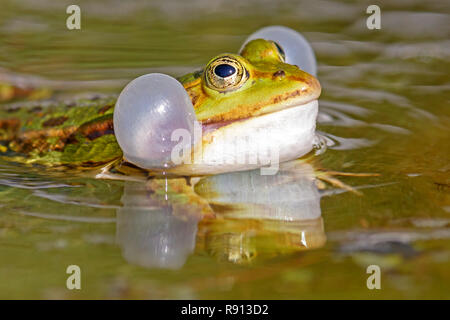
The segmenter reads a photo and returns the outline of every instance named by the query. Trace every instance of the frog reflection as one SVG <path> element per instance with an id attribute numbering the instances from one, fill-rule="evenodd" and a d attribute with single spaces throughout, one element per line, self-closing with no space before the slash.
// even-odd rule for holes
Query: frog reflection
<path id="1" fill-rule="evenodd" d="M 282 165 L 276 175 L 261 175 L 259 170 L 222 174 L 201 179 L 192 187 L 180 179 L 153 179 L 146 184 L 135 182 L 126 182 L 124 194 L 122 198 L 123 206 L 117 213 L 117 240 L 122 249 L 124 258 L 130 263 L 151 268 L 180 269 L 191 253 L 207 253 L 219 259 L 235 263 L 247 263 L 251 261 L 323 246 L 326 240 L 320 206 L 320 193 L 316 185 L 313 167 L 307 163 L 294 161 Z"/>

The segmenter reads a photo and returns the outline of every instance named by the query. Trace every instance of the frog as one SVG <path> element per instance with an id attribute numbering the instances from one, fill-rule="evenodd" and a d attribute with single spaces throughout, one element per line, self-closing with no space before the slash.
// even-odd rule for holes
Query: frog
<path id="1" fill-rule="evenodd" d="M 219 137 L 225 133 L 242 132 L 250 134 L 256 123 L 265 129 L 265 134 L 270 136 L 272 128 L 277 128 L 277 139 L 283 139 L 280 134 L 287 136 L 289 132 L 296 132 L 291 124 L 282 133 L 283 122 L 291 117 L 289 112 L 313 104 L 317 110 L 317 101 L 321 92 L 321 86 L 316 77 L 302 70 L 297 66 L 286 63 L 283 50 L 272 40 L 256 39 L 247 43 L 239 54 L 226 53 L 215 56 L 202 69 L 177 78 L 188 94 L 193 106 L 197 120 L 201 125 L 203 132 L 201 144 L 203 154 L 217 154 L 224 142 Z M 114 134 L 113 116 L 116 98 L 89 98 L 69 103 L 63 102 L 45 106 L 38 104 L 30 108 L 20 106 L 4 108 L 0 111 L 0 156 L 7 160 L 52 168 L 71 168 L 87 170 L 109 167 L 107 169 L 124 168 L 142 170 L 126 160 Z M 164 169 L 164 173 L 186 176 L 213 174 L 237 170 L 245 170 L 255 167 L 243 164 L 239 166 L 205 166 L 192 163 Z M 301 155 L 284 148 L 280 156 L 281 161 L 289 160 Z M 313 114 L 315 127 L 316 110 Z"/>
<path id="2" fill-rule="evenodd" d="M 17 104 L 4 106 L 0 111 L 0 157 L 6 161 L 20 163 L 35 169 L 66 173 L 73 171 L 94 174 L 95 178 L 122 179 L 129 188 L 122 200 L 124 206 L 118 210 L 119 221 L 126 221 L 125 226 L 129 226 L 130 213 L 127 206 L 142 213 L 140 203 L 136 203 L 136 191 L 146 195 L 145 201 L 152 209 L 161 208 L 183 221 L 194 221 L 204 232 L 200 232 L 197 251 L 204 247 L 210 254 L 233 263 L 250 263 L 258 256 L 271 256 L 277 252 L 290 252 L 324 245 L 323 220 L 317 219 L 313 227 L 319 231 L 317 237 L 305 242 L 305 233 L 296 226 L 294 231 L 284 228 L 284 222 L 293 220 L 285 214 L 286 206 L 278 207 L 276 201 L 266 217 L 255 214 L 263 212 L 260 203 L 246 205 L 229 205 L 216 195 L 227 193 L 222 189 L 231 185 L 230 195 L 242 194 L 244 178 L 248 174 L 248 192 L 256 198 L 272 186 L 275 192 L 268 192 L 277 198 L 276 189 L 282 194 L 284 186 L 307 179 L 318 185 L 318 189 L 324 189 L 323 181 L 348 191 L 356 191 L 333 177 L 339 172 L 326 172 L 313 163 L 312 175 L 305 176 L 304 164 L 313 161 L 314 155 L 302 157 L 313 149 L 309 138 L 303 147 L 296 149 L 303 134 L 314 135 L 316 117 L 321 86 L 317 78 L 294 65 L 287 63 L 283 49 L 273 40 L 255 39 L 248 42 L 238 54 L 226 53 L 215 56 L 201 69 L 177 78 L 189 97 L 203 134 L 200 144 L 203 154 L 212 158 L 220 153 L 221 148 L 227 141 L 220 138 L 230 132 L 251 136 L 255 128 L 264 130 L 269 140 L 262 139 L 257 135 L 252 135 L 258 143 L 280 145 L 280 175 L 272 180 L 256 182 L 259 189 L 254 187 L 256 173 L 239 173 L 230 185 L 228 181 L 232 172 L 254 169 L 255 164 L 240 163 L 233 165 L 205 165 L 201 163 L 185 163 L 160 170 L 142 168 L 131 162 L 125 157 L 116 137 L 114 129 L 114 113 L 117 97 L 96 97 L 74 101 L 50 103 L 39 102 L 27 107 Z M 264 235 L 277 232 L 283 235 L 273 248 L 259 248 L 255 246 L 255 230 Z M 306 133 L 296 122 L 295 115 L 305 109 L 310 118 L 310 127 Z M 217 180 L 224 180 L 221 188 L 217 188 Z M 279 214 L 279 219 L 273 223 L 274 213 Z M 260 225 L 254 228 L 254 221 L 261 221 Z M 252 222 L 247 229 L 247 220 Z M 143 226 L 139 221 L 135 226 Z"/>

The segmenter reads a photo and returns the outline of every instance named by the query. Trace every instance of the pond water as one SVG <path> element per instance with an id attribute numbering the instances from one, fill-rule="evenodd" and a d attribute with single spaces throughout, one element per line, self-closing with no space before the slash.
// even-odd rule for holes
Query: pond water
<path id="1" fill-rule="evenodd" d="M 257 171 L 228 174 L 206 178 L 180 197 L 166 192 L 163 184 L 148 185 L 144 182 L 98 179 L 84 173 L 55 172 L 19 165 L 3 159 L 0 164 L 0 298 L 35 298 L 204 299 L 403 298 L 450 298 L 450 159 L 449 6 L 445 1 L 394 0 L 381 5 L 382 30 L 367 30 L 365 10 L 371 1 L 219 1 L 199 0 L 185 2 L 149 1 L 78 1 L 82 11 L 81 31 L 68 31 L 65 24 L 68 1 L 2 0 L 0 15 L 0 81 L 48 89 L 56 100 L 117 94 L 129 80 L 146 73 L 161 72 L 176 76 L 195 70 L 219 53 L 237 51 L 246 37 L 259 28 L 268 25 L 284 25 L 300 31 L 312 44 L 318 61 L 318 77 L 323 89 L 319 103 L 318 130 L 328 145 L 313 157 L 313 161 L 284 164 L 277 176 L 263 177 Z M 319 167 L 329 172 L 377 173 L 371 176 L 332 176 L 359 192 L 353 192 L 313 179 Z M 74 264 L 81 267 L 82 290 L 66 289 L 66 267 Z M 378 265 L 381 269 L 381 290 L 369 290 L 366 285 L 368 265 Z"/>

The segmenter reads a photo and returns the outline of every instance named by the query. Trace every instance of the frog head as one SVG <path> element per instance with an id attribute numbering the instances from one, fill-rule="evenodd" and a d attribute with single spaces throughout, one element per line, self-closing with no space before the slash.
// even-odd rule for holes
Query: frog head
<path id="1" fill-rule="evenodd" d="M 285 63 L 284 53 L 281 47 L 271 40 L 256 39 L 247 43 L 239 54 L 225 53 L 212 58 L 201 71 L 193 73 L 179 79 L 191 98 L 197 120 L 202 126 L 203 137 L 200 152 L 198 147 L 194 152 L 196 159 L 202 158 L 202 164 L 195 163 L 188 166 L 181 166 L 176 169 L 179 173 L 188 173 L 201 172 L 205 174 L 250 169 L 263 166 L 268 163 L 285 161 L 300 157 L 311 150 L 315 135 L 314 131 L 318 107 L 317 100 L 320 95 L 321 89 L 319 82 L 314 76 L 302 70 L 298 66 Z M 259 158 L 255 163 L 237 163 L 240 159 Z M 260 161 L 266 152 L 264 149 L 269 149 L 271 159 L 267 161 Z M 247 144 L 238 151 L 235 147 Z M 223 164 L 224 160 L 233 164 Z M 276 152 L 271 151 L 276 148 Z"/>
<path id="2" fill-rule="evenodd" d="M 271 40 L 256 39 L 246 43 L 239 54 L 225 53 L 212 58 L 202 70 L 186 75 L 177 80 L 165 75 L 146 75 L 132 81 L 120 94 L 114 113 L 114 128 L 126 159 L 141 167 L 184 175 L 201 175 L 246 170 L 297 158 L 312 150 L 318 106 L 317 100 L 321 91 L 318 79 L 296 66 L 285 62 L 284 53 L 280 46 Z M 185 133 L 179 135 L 180 144 L 177 139 L 180 130 Z M 199 123 L 201 130 L 193 129 Z"/>
<path id="3" fill-rule="evenodd" d="M 315 77 L 301 70 L 297 66 L 284 63 L 284 51 L 274 42 L 261 39 L 257 39 L 249 42 L 242 50 L 239 55 L 228 53 L 219 55 L 210 60 L 202 72 L 194 73 L 180 79 L 192 100 L 197 119 L 203 124 L 226 122 L 227 123 L 278 111 L 288 108 L 305 104 L 318 99 L 321 89 L 319 82 Z"/>

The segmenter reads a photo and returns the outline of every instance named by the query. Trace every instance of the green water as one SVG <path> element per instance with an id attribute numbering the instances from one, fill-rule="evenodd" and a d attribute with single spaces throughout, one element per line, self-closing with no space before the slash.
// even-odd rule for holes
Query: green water
<path id="1" fill-rule="evenodd" d="M 56 99 L 119 93 L 125 83 L 144 73 L 162 72 L 177 76 L 203 65 L 215 54 L 237 51 L 245 37 L 262 26 L 281 24 L 301 31 L 314 47 L 319 67 L 318 77 L 323 87 L 318 122 L 319 133 L 327 139 L 327 150 L 315 157 L 315 163 L 330 171 L 379 173 L 370 177 L 337 177 L 360 192 L 361 196 L 332 186 L 315 185 L 310 176 L 296 175 L 299 171 L 311 173 L 313 169 L 307 163 L 266 180 L 254 172 L 211 177 L 196 186 L 197 193 L 214 208 L 217 217 L 200 217 L 196 206 L 177 206 L 177 199 L 170 198 L 167 205 L 153 202 L 147 186 L 138 182 L 97 179 L 86 175 L 49 172 L 4 162 L 0 162 L 0 298 L 33 298 L 206 299 L 402 298 L 450 298 L 450 233 L 449 54 L 449 8 L 444 1 L 391 1 L 382 5 L 382 30 L 367 30 L 365 9 L 372 1 L 218 1 L 196 0 L 191 2 L 141 1 L 126 4 L 122 1 L 78 1 L 82 11 L 82 30 L 69 32 L 65 27 L 67 1 L 1 0 L 0 23 L 0 80 L 51 88 Z M 81 267 L 82 290 L 66 289 L 66 267 L 74 264 Z M 368 265 L 378 265 L 381 269 L 381 290 L 369 290 L 366 285 Z"/>

